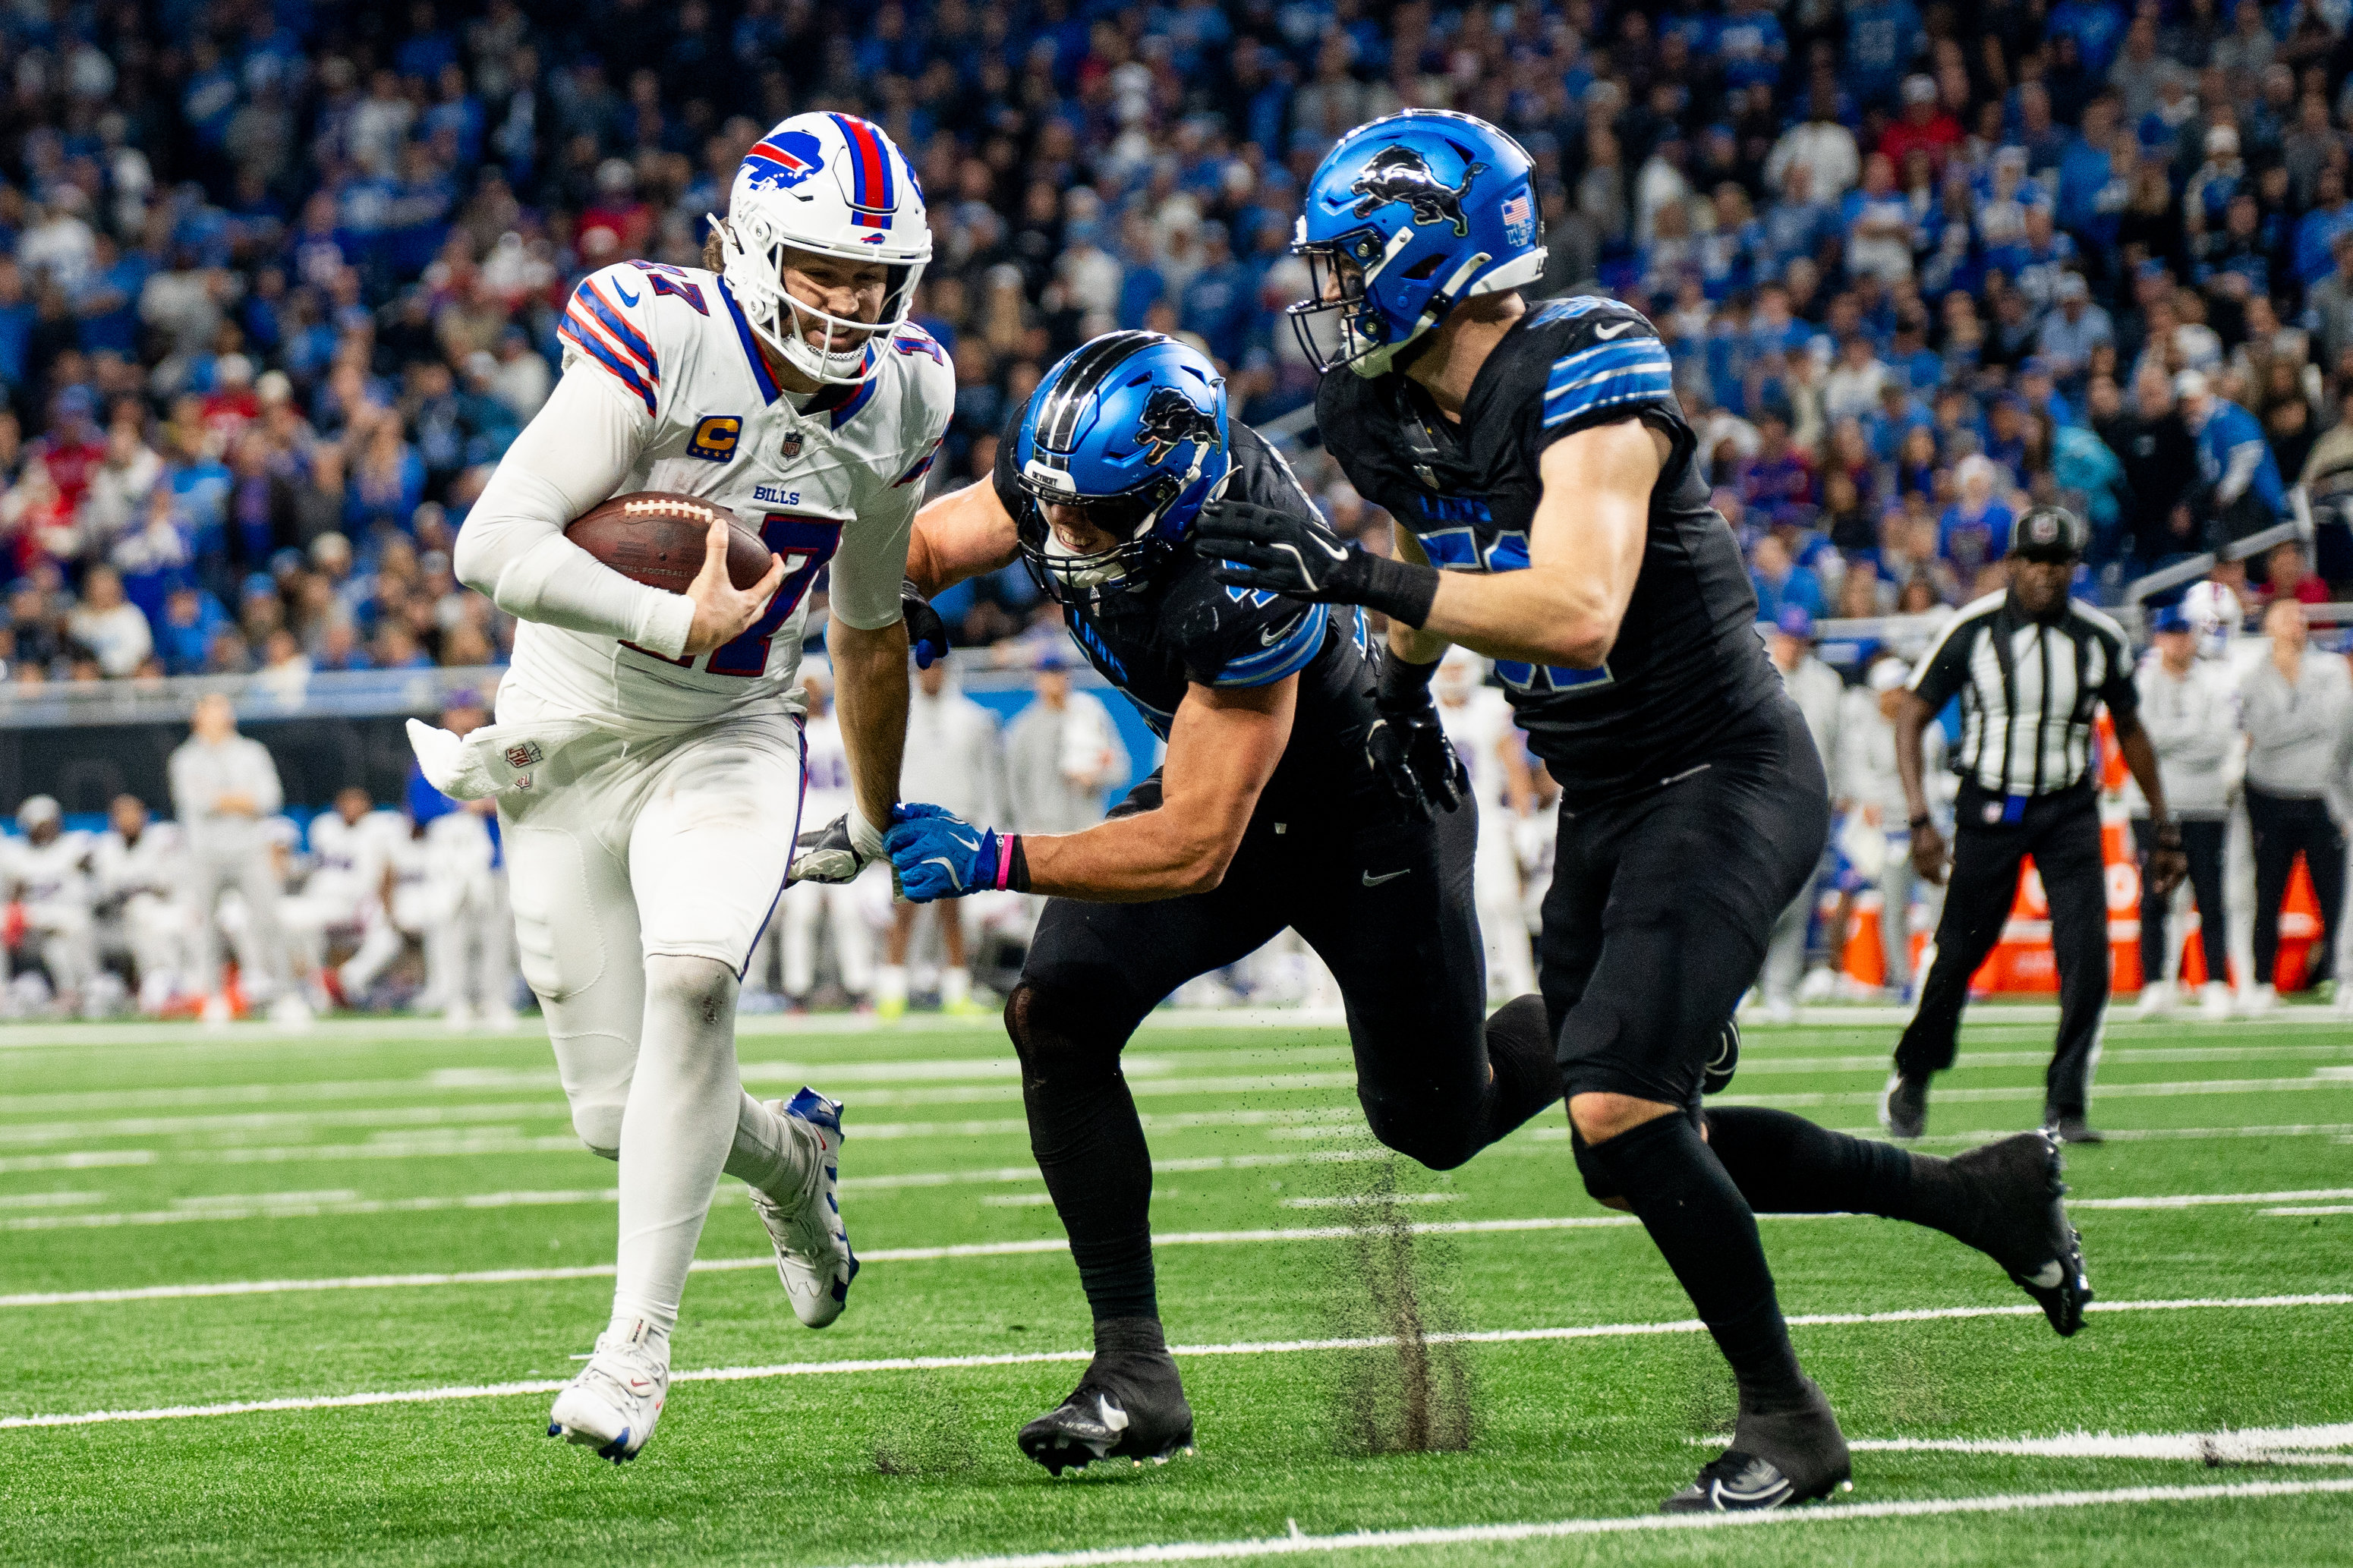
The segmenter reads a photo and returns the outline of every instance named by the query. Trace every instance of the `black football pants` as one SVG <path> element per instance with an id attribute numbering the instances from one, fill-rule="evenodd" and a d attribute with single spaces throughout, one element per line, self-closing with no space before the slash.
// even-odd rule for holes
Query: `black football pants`
<path id="1" fill-rule="evenodd" d="M 2253 942 L 2256 984 L 2274 983 L 2281 907 L 2288 888 L 2295 854 L 2303 852 L 2319 909 L 2322 931 L 2306 968 L 2308 984 L 2329 973 L 2345 889 L 2346 843 L 2321 799 L 2274 795 L 2249 786 L 2245 795 L 2255 868 L 2256 895 Z"/>
<path id="2" fill-rule="evenodd" d="M 1423 824 L 1328 802 L 1261 805 L 1220 886 L 1200 894 L 1128 905 L 1050 900 L 1005 1016 L 1021 1062 L 1032 1144 L 1098 1319 L 1153 1312 L 1148 1215 L 1152 1173 L 1144 1131 L 1118 1058 L 1138 1022 L 1186 981 L 1240 960 L 1290 926 L 1329 964 L 1345 1001 L 1361 1105 L 1380 1142 L 1437 1170 L 1454 1167 L 1558 1100 L 1562 1089 L 1537 1002 L 1525 998 L 1487 1017 L 1483 949 L 1472 891 L 1478 822 L 1472 802 Z M 1158 775 L 1140 784 L 1113 815 L 1158 806 Z"/>
<path id="3" fill-rule="evenodd" d="M 2051 938 L 2060 978 L 2061 1021 L 2046 1086 L 2045 1118 L 2084 1116 L 2109 989 L 2106 884 L 2095 794 L 2088 782 L 2069 790 L 2028 799 L 2016 823 L 1984 820 L 1989 805 L 1999 817 L 2001 801 L 1965 783 L 1956 805 L 1957 826 L 1949 885 L 1936 935 L 1936 958 L 1922 990 L 1919 1008 L 1894 1051 L 1895 1067 L 1909 1078 L 1921 1079 L 1954 1065 L 1959 1023 L 1973 976 L 1997 943 L 2013 907 L 2023 858 L 2032 855 L 2044 888 L 2051 916 Z"/>

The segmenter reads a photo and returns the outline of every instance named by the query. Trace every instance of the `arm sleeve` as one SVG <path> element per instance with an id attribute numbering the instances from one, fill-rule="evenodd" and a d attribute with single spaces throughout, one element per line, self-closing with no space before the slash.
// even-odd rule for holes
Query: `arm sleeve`
<path id="1" fill-rule="evenodd" d="M 829 591 L 830 613 L 855 630 L 878 630 L 902 619 L 901 593 L 906 572 L 907 551 L 920 493 L 916 485 L 883 489 L 877 500 L 860 508 L 855 522 L 842 531 L 841 543 L 832 563 Z"/>
<path id="2" fill-rule="evenodd" d="M 511 446 L 460 531 L 453 563 L 459 580 L 489 595 L 504 611 L 523 619 L 630 641 L 665 658 L 682 654 L 694 611 L 688 597 L 633 582 L 565 539 L 565 525 L 615 494 L 624 485 L 653 428 L 653 418 L 601 368 L 584 361 L 566 371 L 541 410 Z"/>
<path id="3" fill-rule="evenodd" d="M 210 813 L 213 799 L 199 789 L 198 763 L 185 743 L 170 757 L 167 771 L 174 814 L 184 824 Z"/>
<path id="4" fill-rule="evenodd" d="M 2214 498 L 2218 505 L 2227 506 L 2235 501 L 2251 483 L 2265 455 L 2265 447 L 2261 440 L 2249 440 L 2231 448 L 2227 468 L 2215 488 Z"/>

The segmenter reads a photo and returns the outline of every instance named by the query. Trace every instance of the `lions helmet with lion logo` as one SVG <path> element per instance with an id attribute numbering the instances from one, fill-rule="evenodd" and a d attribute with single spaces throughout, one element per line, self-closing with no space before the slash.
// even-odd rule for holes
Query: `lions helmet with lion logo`
<path id="1" fill-rule="evenodd" d="M 1309 265 L 1314 294 L 1287 311 L 1303 349 L 1321 372 L 1345 365 L 1366 377 L 1388 374 L 1400 351 L 1437 325 L 1462 299 L 1527 286 L 1541 277 L 1546 258 L 1527 153 L 1506 132 L 1472 116 L 1449 111 L 1409 110 L 1372 121 L 1344 137 L 1319 166 L 1309 184 L 1293 247 Z"/>
<path id="2" fill-rule="evenodd" d="M 1012 456 L 1019 485 L 1030 501 L 1017 520 L 1025 559 L 1042 588 L 1058 601 L 1122 591 L 1144 583 L 1176 548 L 1232 465 L 1225 383 L 1213 363 L 1195 348 L 1160 334 L 1129 330 L 1097 337 L 1065 357 L 1042 377 L 1018 426 Z M 1071 552 L 1048 525 L 1042 510 L 1049 505 L 1077 506 L 1115 542 L 1100 552 Z"/>

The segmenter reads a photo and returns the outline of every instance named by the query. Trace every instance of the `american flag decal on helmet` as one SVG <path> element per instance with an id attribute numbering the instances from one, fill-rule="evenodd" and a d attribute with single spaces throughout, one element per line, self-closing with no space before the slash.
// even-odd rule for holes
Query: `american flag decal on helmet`
<path id="1" fill-rule="evenodd" d="M 1534 212 L 1531 195 L 1524 190 L 1502 202 L 1500 209 L 1506 242 L 1515 248 L 1524 248 L 1533 243 L 1535 231 Z"/>

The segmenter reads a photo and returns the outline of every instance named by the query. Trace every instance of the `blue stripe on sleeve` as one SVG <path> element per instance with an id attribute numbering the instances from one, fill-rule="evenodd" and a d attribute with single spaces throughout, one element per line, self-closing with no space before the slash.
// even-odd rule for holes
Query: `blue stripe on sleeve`
<path id="1" fill-rule="evenodd" d="M 1555 361 L 1547 379 L 1547 397 L 1555 395 L 1603 371 L 1634 368 L 1671 369 L 1672 361 L 1663 344 L 1653 338 L 1600 344 Z"/>
<path id="2" fill-rule="evenodd" d="M 598 321 L 606 327 L 626 350 L 636 354 L 645 366 L 649 379 L 659 382 L 658 360 L 647 338 L 603 298 L 600 290 L 596 289 L 592 281 L 585 281 L 575 298 L 575 305 L 586 305 Z"/>
<path id="3" fill-rule="evenodd" d="M 598 362 L 641 398 L 649 415 L 656 413 L 656 401 L 653 394 L 633 368 L 617 353 L 589 332 L 583 330 L 567 318 L 559 325 L 559 334 Z"/>
<path id="4" fill-rule="evenodd" d="M 1229 662 L 1213 683 L 1219 687 L 1235 688 L 1262 686 L 1282 679 L 1304 668 L 1321 648 L 1326 626 L 1324 605 L 1311 606 L 1293 632 L 1278 644 Z"/>

